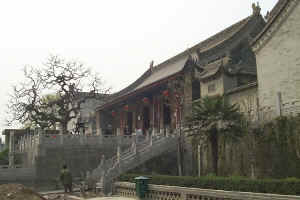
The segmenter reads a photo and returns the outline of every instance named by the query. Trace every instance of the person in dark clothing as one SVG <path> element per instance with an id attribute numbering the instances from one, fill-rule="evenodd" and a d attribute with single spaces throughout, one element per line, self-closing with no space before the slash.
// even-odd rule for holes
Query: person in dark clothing
<path id="1" fill-rule="evenodd" d="M 63 165 L 63 167 L 61 171 L 60 178 L 61 181 L 64 187 L 65 192 L 67 193 L 68 191 L 71 192 L 72 192 L 72 176 L 69 170 L 68 170 L 66 165 Z"/>

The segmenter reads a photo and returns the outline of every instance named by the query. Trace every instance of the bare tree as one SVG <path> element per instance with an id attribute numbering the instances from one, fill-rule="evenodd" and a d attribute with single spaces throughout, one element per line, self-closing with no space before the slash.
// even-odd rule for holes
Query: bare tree
<path id="1" fill-rule="evenodd" d="M 251 178 L 254 179 L 256 178 L 256 153 L 258 144 L 257 131 L 260 128 L 258 119 L 258 112 L 257 105 L 258 107 L 257 97 L 254 95 L 247 95 L 240 103 L 240 107 L 246 119 L 245 122 L 245 131 L 244 140 L 242 140 L 245 144 L 248 150 L 250 167 Z"/>
<path id="2" fill-rule="evenodd" d="M 184 100 L 184 95 L 183 78 L 182 76 L 178 76 L 180 77 L 174 80 L 170 83 L 170 89 L 172 90 L 174 97 L 174 105 L 173 103 L 174 110 L 176 114 L 176 118 L 177 120 L 176 125 L 178 129 L 179 133 L 178 143 L 177 150 L 177 159 L 178 171 L 178 175 L 180 176 L 184 175 L 184 166 L 183 162 L 184 158 L 184 147 L 183 143 L 184 141 L 182 133 L 182 119 Z"/>
<path id="3" fill-rule="evenodd" d="M 70 120 L 76 117 L 80 110 L 80 106 L 88 99 L 93 98 L 98 98 L 103 97 L 104 94 L 108 94 L 109 88 L 104 87 L 103 83 L 97 74 L 93 74 L 90 70 L 84 67 L 82 63 L 71 61 L 67 61 L 57 56 L 50 56 L 46 63 L 40 68 L 35 68 L 31 66 L 24 67 L 24 74 L 25 80 L 16 85 L 13 86 L 13 91 L 10 95 L 10 99 L 8 103 L 8 111 L 9 117 L 7 121 L 8 125 L 10 125 L 16 121 L 23 124 L 32 123 L 43 129 L 53 127 L 57 124 L 60 124 L 63 133 L 67 133 L 67 125 Z"/>

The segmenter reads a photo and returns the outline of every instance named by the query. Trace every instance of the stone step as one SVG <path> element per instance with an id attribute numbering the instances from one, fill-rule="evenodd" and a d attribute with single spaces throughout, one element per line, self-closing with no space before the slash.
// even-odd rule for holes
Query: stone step
<path id="1" fill-rule="evenodd" d="M 171 137 L 167 137 L 157 136 L 152 138 L 152 142 L 148 140 L 140 142 L 134 146 L 132 146 L 127 150 L 120 154 L 120 164 L 116 156 L 105 161 L 104 162 L 103 167 L 99 165 L 96 169 L 92 171 L 93 176 L 98 179 L 101 175 L 105 168 L 105 181 L 109 182 L 116 178 L 127 171 L 130 170 L 159 155 L 166 151 L 172 150 L 177 148 L 177 135 Z M 131 149 L 134 147 L 137 149 Z"/>

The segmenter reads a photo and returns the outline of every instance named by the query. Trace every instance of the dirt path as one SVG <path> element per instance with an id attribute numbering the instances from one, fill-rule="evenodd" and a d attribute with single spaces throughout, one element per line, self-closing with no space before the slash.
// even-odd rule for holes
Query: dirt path
<path id="1" fill-rule="evenodd" d="M 46 200 L 41 195 L 28 188 L 23 185 L 19 184 L 4 184 L 0 185 L 0 200 Z"/>

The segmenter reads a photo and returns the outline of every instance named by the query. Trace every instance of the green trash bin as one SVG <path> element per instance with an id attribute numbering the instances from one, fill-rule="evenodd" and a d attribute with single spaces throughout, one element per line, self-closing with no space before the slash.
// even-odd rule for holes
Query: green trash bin
<path id="1" fill-rule="evenodd" d="M 148 177 L 140 176 L 135 178 L 136 186 L 136 194 L 139 198 L 140 199 L 144 198 L 146 193 L 148 192 L 148 183 L 149 179 Z"/>

